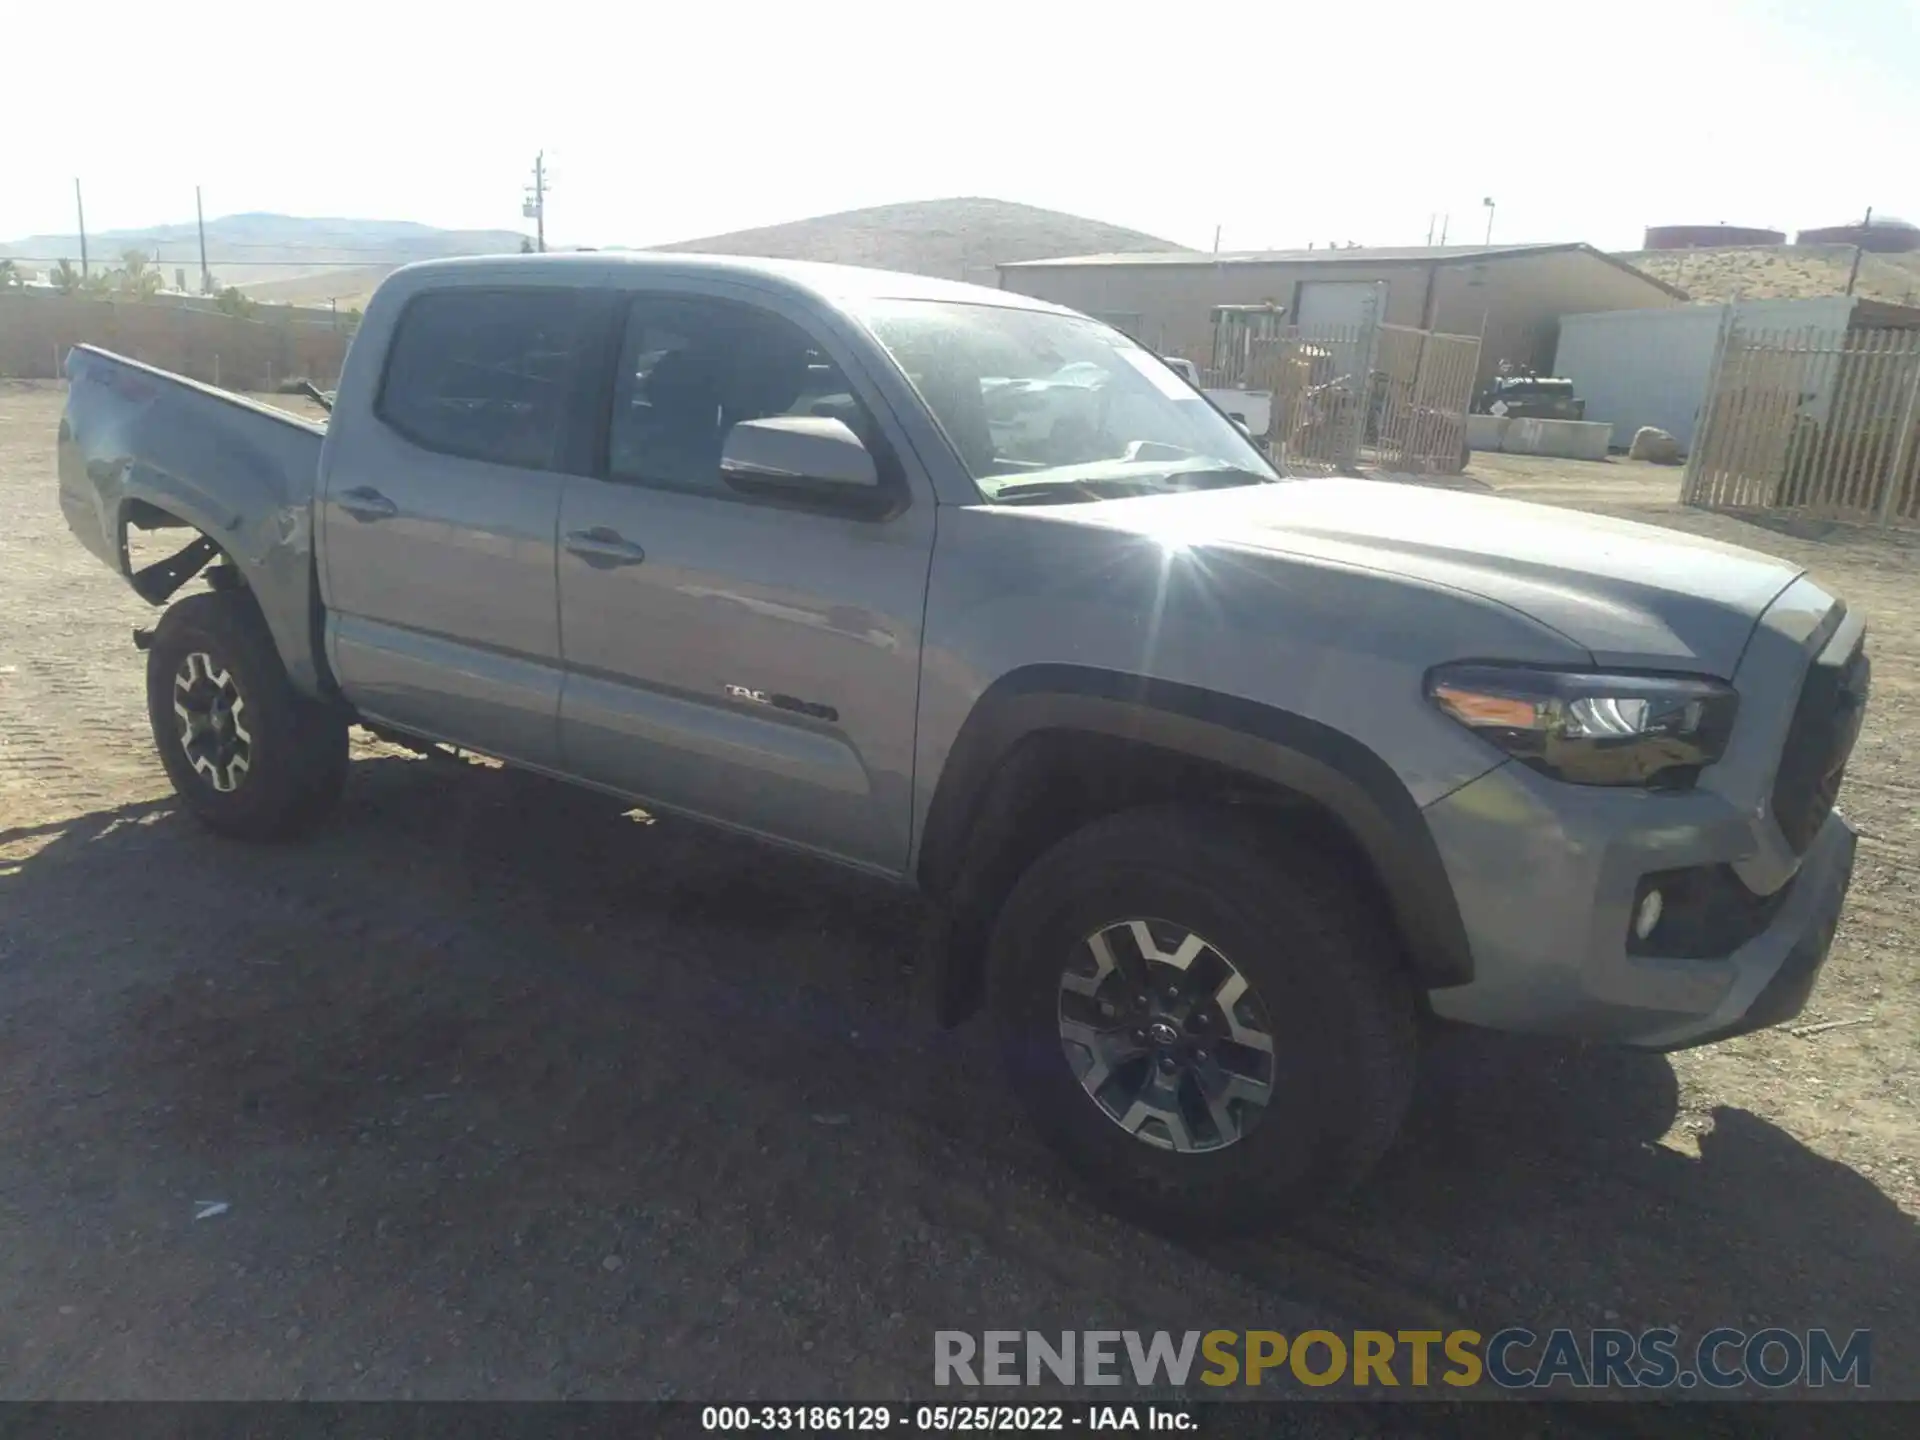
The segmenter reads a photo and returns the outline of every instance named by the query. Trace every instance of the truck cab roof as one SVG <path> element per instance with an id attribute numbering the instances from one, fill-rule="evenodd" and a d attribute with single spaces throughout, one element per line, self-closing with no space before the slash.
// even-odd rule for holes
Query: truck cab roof
<path id="1" fill-rule="evenodd" d="M 447 284 L 476 285 L 547 283 L 627 289 L 670 277 L 735 280 L 837 305 L 858 300 L 905 299 L 979 305 L 1068 314 L 1063 307 L 1006 290 L 907 273 L 821 262 L 688 253 L 582 251 L 578 252 L 450 258 L 417 262 L 395 271 L 381 287 L 408 293 Z"/>

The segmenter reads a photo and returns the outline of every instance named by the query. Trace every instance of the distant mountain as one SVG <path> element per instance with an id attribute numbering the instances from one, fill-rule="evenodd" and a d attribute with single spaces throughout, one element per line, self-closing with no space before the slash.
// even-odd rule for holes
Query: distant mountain
<path id="1" fill-rule="evenodd" d="M 323 281 L 328 272 L 355 270 L 351 287 L 365 288 L 367 271 L 376 279 L 401 264 L 441 256 L 518 251 L 522 237 L 514 231 L 447 231 L 412 222 L 300 217 L 253 213 L 208 219 L 206 226 L 208 263 L 218 284 L 277 288 L 281 282 L 307 276 Z M 87 234 L 89 258 L 97 265 L 117 265 L 122 252 L 135 247 L 150 257 L 159 252 L 159 267 L 170 281 L 175 270 L 186 270 L 189 287 L 197 287 L 200 259 L 198 231 L 192 222 Z M 44 270 L 62 258 L 80 264 L 78 235 L 37 235 L 0 245 L 0 255 L 17 257 L 25 268 Z M 262 294 L 262 298 L 293 299 L 297 296 Z"/>
<path id="2" fill-rule="evenodd" d="M 839 262 L 995 285 L 999 263 L 1095 253 L 1181 250 L 1187 248 L 1144 233 L 1069 214 L 988 198 L 964 197 L 901 203 L 850 211 L 654 247 L 661 250 Z"/>
<path id="3" fill-rule="evenodd" d="M 908 202 L 840 213 L 654 247 L 662 250 L 841 262 L 996 285 L 998 263 L 1092 253 L 1180 250 L 1186 248 L 1147 234 L 1085 218 L 1007 201 L 970 197 Z M 208 262 L 218 285 L 237 285 L 262 302 L 361 308 L 381 279 L 403 263 L 444 256 L 518 252 L 523 237 L 515 231 L 446 231 L 411 222 L 300 217 L 257 213 L 219 217 L 206 222 Z M 159 256 L 159 267 L 169 283 L 183 270 L 188 288 L 197 288 L 200 262 L 196 226 L 187 223 L 88 234 L 89 254 L 95 266 L 115 266 L 128 248 Z M 63 257 L 79 264 L 77 235 L 36 235 L 0 246 L 0 256 L 14 256 L 29 270 L 46 270 Z"/>

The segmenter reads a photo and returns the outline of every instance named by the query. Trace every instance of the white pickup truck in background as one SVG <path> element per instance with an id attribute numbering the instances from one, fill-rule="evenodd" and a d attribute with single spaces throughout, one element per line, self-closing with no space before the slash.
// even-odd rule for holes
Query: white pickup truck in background
<path id="1" fill-rule="evenodd" d="M 1265 437 L 1271 427 L 1272 397 L 1270 392 L 1231 388 L 1208 388 L 1203 383 L 1201 373 L 1192 361 L 1180 357 L 1164 356 L 1165 363 L 1190 384 L 1200 391 L 1228 417 L 1245 426 L 1249 434 L 1258 439 Z"/>

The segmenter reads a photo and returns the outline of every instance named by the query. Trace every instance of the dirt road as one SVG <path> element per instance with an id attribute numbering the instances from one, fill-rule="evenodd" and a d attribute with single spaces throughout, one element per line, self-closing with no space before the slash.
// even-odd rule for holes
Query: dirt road
<path id="1" fill-rule="evenodd" d="M 417 760 L 363 744 L 342 814 L 311 844 L 253 849 L 209 839 L 175 812 L 150 749 L 130 628 L 153 614 L 68 538 L 53 499 L 55 389 L 0 382 L 0 1289 L 0 1397 L 884 1397 L 928 1389 L 934 1329 L 1503 1326 L 1872 1327 L 1877 1393 L 1920 1396 L 1920 1144 L 1916 1138 L 1916 785 L 1903 756 L 1920 755 L 1915 544 L 1871 537 L 1796 538 L 1677 509 L 1673 471 L 1486 461 L 1474 473 L 1492 488 L 1696 529 L 1804 558 L 1873 617 L 1877 695 L 1843 803 L 1865 831 L 1855 897 L 1807 1021 L 1860 1021 L 1803 1038 L 1777 1030 L 1671 1059 L 1467 1035 L 1436 1048 L 1405 1140 L 1362 1194 L 1289 1238 L 1178 1247 L 1103 1217 L 1066 1186 L 1009 1108 L 981 1033 L 935 1033 L 914 1009 L 915 906 L 887 888 L 675 823 L 637 824 L 599 801 L 477 765 Z"/>

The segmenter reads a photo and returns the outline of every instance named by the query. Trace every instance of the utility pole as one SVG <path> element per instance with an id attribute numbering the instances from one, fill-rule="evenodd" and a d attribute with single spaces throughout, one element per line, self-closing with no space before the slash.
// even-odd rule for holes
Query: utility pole
<path id="1" fill-rule="evenodd" d="M 89 274 L 89 267 L 84 216 L 84 210 L 79 179 L 76 177 L 74 183 L 78 224 L 82 278 L 87 278 Z"/>
<path id="2" fill-rule="evenodd" d="M 544 169 L 544 151 L 536 155 L 533 184 L 528 188 L 523 206 L 523 216 L 536 220 L 536 251 L 545 252 L 544 224 L 544 203 L 548 186 Z"/>
<path id="3" fill-rule="evenodd" d="M 208 263 L 203 210 L 200 187 L 196 185 L 196 217 L 198 229 L 199 249 L 201 268 L 201 291 L 203 295 L 212 293 L 212 280 Z"/>
<path id="4" fill-rule="evenodd" d="M 1862 257 L 1863 243 L 1856 243 L 1850 271 L 1845 293 L 1849 296 L 1853 296 Z M 1864 243 L 1865 231 L 1871 226 L 1872 207 L 1868 206 L 1862 225 L 1862 233 L 1857 239 Z"/>
<path id="5" fill-rule="evenodd" d="M 1490 246 L 1496 208 L 1495 201 L 1492 197 L 1483 198 L 1483 205 L 1487 211 L 1487 223 L 1484 243 Z"/>

